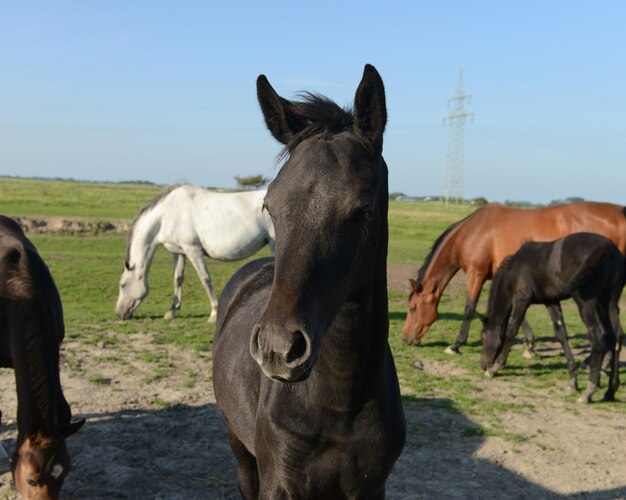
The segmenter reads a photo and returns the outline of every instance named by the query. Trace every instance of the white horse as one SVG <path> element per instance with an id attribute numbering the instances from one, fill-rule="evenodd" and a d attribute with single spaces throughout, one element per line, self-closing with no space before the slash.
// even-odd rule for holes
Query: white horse
<path id="1" fill-rule="evenodd" d="M 216 260 L 231 261 L 247 258 L 267 244 L 274 253 L 274 229 L 269 214 L 262 210 L 266 190 L 231 193 L 214 192 L 192 185 L 179 185 L 158 195 L 139 211 L 130 227 L 125 265 L 119 284 L 119 295 L 115 311 L 121 319 L 129 319 L 148 293 L 148 273 L 156 248 L 160 244 L 173 253 L 174 273 L 174 295 L 171 309 L 165 313 L 164 319 L 172 319 L 181 304 L 181 293 L 185 264 L 185 257 L 189 258 L 199 277 L 211 303 L 211 312 L 208 322 L 215 322 L 218 302 L 205 261 L 204 255 Z"/>

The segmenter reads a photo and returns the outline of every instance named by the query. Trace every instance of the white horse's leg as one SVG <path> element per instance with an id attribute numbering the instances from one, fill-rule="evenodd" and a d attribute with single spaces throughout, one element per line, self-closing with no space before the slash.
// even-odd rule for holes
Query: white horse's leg
<path id="1" fill-rule="evenodd" d="M 184 254 L 173 253 L 174 276 L 173 280 L 174 292 L 172 305 L 170 310 L 165 313 L 164 319 L 173 319 L 176 311 L 180 309 L 182 298 L 182 286 L 184 278 L 184 274 L 186 259 Z"/>
<path id="2" fill-rule="evenodd" d="M 211 303 L 211 313 L 208 322 L 212 324 L 216 322 L 217 315 L 218 299 L 213 287 L 210 275 L 209 274 L 201 247 L 187 247 L 185 250 L 185 254 L 192 264 L 198 275 Z"/>

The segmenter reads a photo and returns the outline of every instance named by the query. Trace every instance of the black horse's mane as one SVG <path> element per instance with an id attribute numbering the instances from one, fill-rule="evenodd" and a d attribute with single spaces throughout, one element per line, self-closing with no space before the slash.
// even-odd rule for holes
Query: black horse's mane
<path id="1" fill-rule="evenodd" d="M 426 271 L 439 247 L 450 233 L 460 225 L 466 221 L 469 217 L 473 216 L 476 212 L 473 213 L 458 221 L 449 226 L 435 241 L 417 273 L 416 280 L 417 284 L 422 284 Z"/>
<path id="2" fill-rule="evenodd" d="M 492 280 L 491 290 L 496 290 L 500 291 L 500 288 L 512 260 L 513 255 L 510 255 L 503 260 L 495 274 Z M 490 292 L 488 301 L 487 310 L 487 314 L 494 310 L 495 304 L 499 294 L 493 293 Z"/>
<path id="3" fill-rule="evenodd" d="M 278 157 L 279 161 L 285 159 L 296 146 L 308 138 L 320 134 L 335 134 L 347 130 L 352 127 L 354 120 L 354 110 L 350 107 L 342 108 L 329 98 L 319 94 L 308 92 L 302 92 L 298 94 L 299 101 L 288 101 L 290 110 L 294 115 L 307 123 L 307 125 L 294 135 L 281 152 Z"/>
<path id="4" fill-rule="evenodd" d="M 61 300 L 48 268 L 18 225 L 3 218 L 0 223 L 9 228 L 19 242 L 15 249 L 20 255 L 19 261 L 7 273 L 3 287 L 9 287 L 3 292 L 7 295 L 2 300 L 10 300 L 13 311 L 12 319 L 21 325 L 24 358 L 29 361 L 25 363 L 28 383 L 33 395 L 39 414 L 31 417 L 38 419 L 50 414 L 57 403 L 56 394 L 51 388 L 51 384 L 55 384 L 56 379 L 54 371 L 59 365 L 58 346 L 64 338 L 65 332 Z M 58 422 L 64 424 L 69 422 Z"/>
<path id="5" fill-rule="evenodd" d="M 134 229 L 137 222 L 141 217 L 157 205 L 168 195 L 174 190 L 183 185 L 184 184 L 177 184 L 169 187 L 156 195 L 145 204 L 134 217 L 129 227 L 126 252 L 126 262 L 129 263 L 130 253 L 130 246 L 133 236 Z"/>

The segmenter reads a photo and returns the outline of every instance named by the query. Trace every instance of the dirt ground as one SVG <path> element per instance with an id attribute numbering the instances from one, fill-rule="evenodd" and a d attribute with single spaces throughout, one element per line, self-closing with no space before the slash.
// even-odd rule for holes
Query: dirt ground
<path id="1" fill-rule="evenodd" d="M 64 486 L 63 499 L 119 498 L 176 499 L 203 499 L 240 498 L 235 484 L 236 468 L 216 406 L 210 379 L 211 360 L 209 352 L 202 356 L 172 346 L 154 345 L 149 334 L 107 333 L 119 341 L 112 346 L 65 342 L 62 354 L 62 385 L 76 417 L 87 417 L 87 424 L 67 442 L 74 466 Z M 485 391 L 509 401 L 533 403 L 533 412 L 506 415 L 501 422 L 507 434 L 529 437 L 521 441 L 468 433 L 467 428 L 481 428 L 481 424 L 447 408 L 446 400 L 415 400 L 405 405 L 409 434 L 407 445 L 387 483 L 387 496 L 393 499 L 470 498 L 565 498 L 606 499 L 626 498 L 626 414 L 599 411 L 590 406 L 575 406 L 562 400 L 563 386 L 532 392 L 513 379 L 486 382 Z M 16 435 L 15 420 L 16 402 L 12 370 L 0 370 L 0 399 L 4 416 L 0 440 L 9 453 L 13 450 Z M 10 472 L 0 474 L 0 498 L 19 498 L 11 486 Z M 424 361 L 419 369 L 439 375 L 462 376 L 458 371 L 451 374 L 443 364 Z M 402 288 L 407 273 L 391 268 L 389 286 Z M 146 353 L 167 361 L 166 373 L 155 377 L 154 363 Z M 543 355 L 557 346 L 546 346 Z M 190 381 L 190 373 L 199 374 Z"/>

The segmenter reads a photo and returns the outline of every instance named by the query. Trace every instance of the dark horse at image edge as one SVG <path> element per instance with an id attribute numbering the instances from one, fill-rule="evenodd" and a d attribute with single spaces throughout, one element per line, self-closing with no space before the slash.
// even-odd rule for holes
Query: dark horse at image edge
<path id="1" fill-rule="evenodd" d="M 257 79 L 257 94 L 267 126 L 275 138 L 285 145 L 288 158 L 269 188 L 264 204 L 272 217 L 276 233 L 275 257 L 253 261 L 239 270 L 225 287 L 220 304 L 213 355 L 213 380 L 217 404 L 227 424 L 230 444 L 239 466 L 238 481 L 243 498 L 384 498 L 385 482 L 405 443 L 406 428 L 395 367 L 388 341 L 388 308 L 386 265 L 388 238 L 387 212 L 388 206 L 387 168 L 382 156 L 383 132 L 387 121 L 383 82 L 374 67 L 367 65 L 355 96 L 354 111 L 345 110 L 323 97 L 306 93 L 301 103 L 280 98 L 263 75 Z"/>
<path id="2" fill-rule="evenodd" d="M 482 333 L 483 347 L 481 366 L 489 376 L 493 376 L 505 365 L 514 338 L 530 304 L 545 304 L 552 319 L 557 338 L 562 346 L 567 360 L 571 388 L 577 390 L 576 364 L 569 346 L 561 309 L 559 301 L 572 297 L 577 304 L 582 320 L 588 329 L 591 343 L 591 354 L 589 358 L 590 377 L 587 389 L 578 401 L 588 402 L 599 387 L 601 366 L 605 355 L 609 352 L 609 384 L 603 399 L 612 401 L 619 386 L 619 359 L 624 335 L 619 318 L 619 301 L 626 279 L 626 269 L 623 255 L 609 239 L 594 233 L 577 233 L 549 243 L 527 242 L 512 256 L 504 260 L 494 278 L 489 296 L 487 318 L 482 318 L 484 325 Z"/>
<path id="3" fill-rule="evenodd" d="M 13 368 L 15 372 L 18 405 L 17 412 L 18 437 L 11 465 L 15 485 L 24 498 L 56 499 L 71 466 L 70 457 L 66 448 L 65 439 L 76 432 L 83 424 L 84 420 L 71 424 L 71 411 L 62 391 L 59 373 L 59 346 L 64 337 L 64 325 L 61 301 L 57 289 L 46 265 L 16 222 L 9 218 L 0 215 L 0 367 Z"/>

